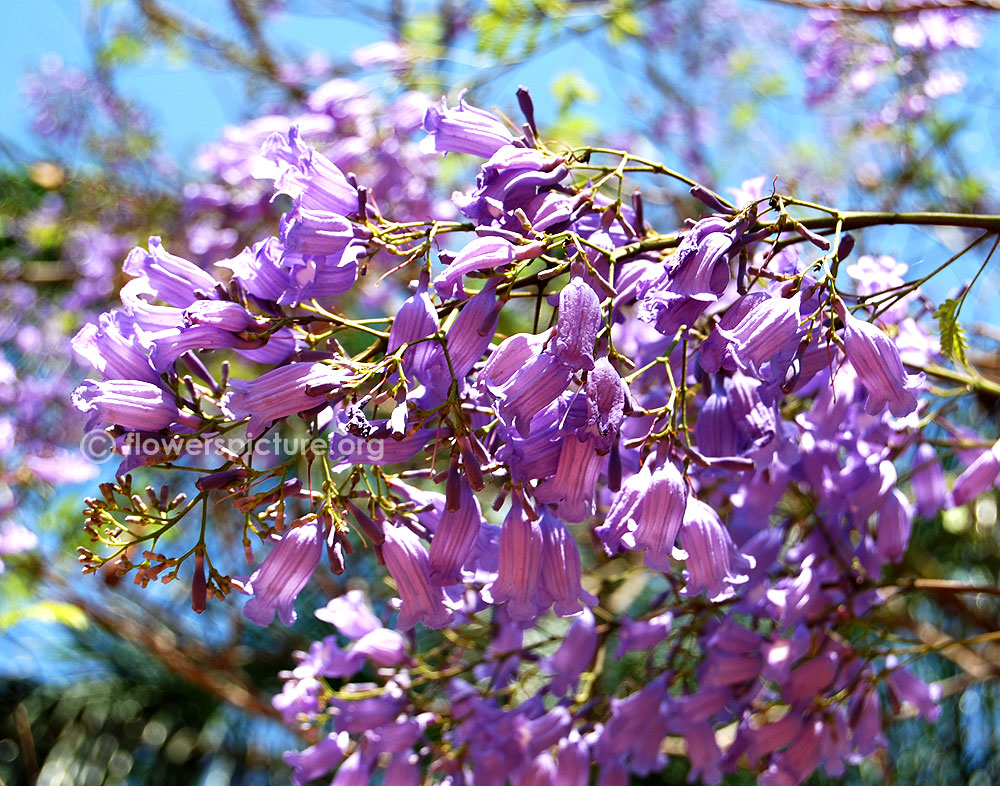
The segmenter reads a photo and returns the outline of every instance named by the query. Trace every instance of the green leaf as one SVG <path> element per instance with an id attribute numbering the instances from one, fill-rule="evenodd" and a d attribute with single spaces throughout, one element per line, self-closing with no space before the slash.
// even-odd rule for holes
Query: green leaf
<path id="1" fill-rule="evenodd" d="M 966 352 L 969 346 L 965 330 L 958 321 L 957 313 L 962 301 L 956 298 L 950 298 L 943 302 L 935 311 L 934 316 L 939 322 L 939 334 L 942 354 L 949 359 L 962 365 L 967 366 Z"/>
<path id="2" fill-rule="evenodd" d="M 98 59 L 102 65 L 109 66 L 128 65 L 136 63 L 142 60 L 147 50 L 147 46 L 138 37 L 126 32 L 121 32 L 114 35 L 101 49 L 98 54 Z"/>
<path id="3" fill-rule="evenodd" d="M 82 610 L 73 604 L 63 602 L 46 600 L 34 603 L 7 611 L 0 615 L 0 630 L 6 630 L 22 622 L 30 620 L 47 624 L 60 624 L 78 630 L 84 630 L 88 625 L 88 619 Z"/>

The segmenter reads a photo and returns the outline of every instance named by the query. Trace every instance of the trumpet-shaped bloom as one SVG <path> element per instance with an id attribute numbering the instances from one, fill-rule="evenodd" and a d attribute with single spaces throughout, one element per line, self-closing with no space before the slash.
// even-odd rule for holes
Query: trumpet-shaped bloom
<path id="1" fill-rule="evenodd" d="M 888 336 L 879 327 L 855 317 L 842 306 L 839 311 L 844 324 L 844 345 L 847 356 L 867 392 L 866 412 L 873 415 L 878 414 L 887 406 L 894 416 L 902 417 L 915 410 L 917 402 L 913 391 L 923 383 L 923 374 L 911 375 L 907 374 L 900 358 L 899 351 Z"/>
<path id="2" fill-rule="evenodd" d="M 243 613 L 250 620 L 259 625 L 266 626 L 272 622 L 276 613 L 283 624 L 292 625 L 296 619 L 294 600 L 308 582 L 318 564 L 323 551 L 323 539 L 320 527 L 315 522 L 309 522 L 288 531 L 282 535 L 262 565 L 250 577 L 244 588 L 252 595 L 244 607 Z"/>
<path id="3" fill-rule="evenodd" d="M 428 553 L 417 535 L 404 525 L 386 527 L 382 552 L 387 568 L 395 581 L 400 597 L 398 628 L 408 631 L 421 621 L 429 627 L 440 628 L 452 621 L 452 611 L 447 607 L 444 592 L 441 586 L 431 583 Z"/>
<path id="4" fill-rule="evenodd" d="M 466 103 L 463 90 L 456 108 L 449 108 L 444 97 L 439 107 L 429 106 L 424 116 L 423 127 L 429 135 L 419 143 L 422 151 L 439 153 L 458 152 L 489 158 L 500 148 L 513 142 L 513 137 L 499 118 L 488 112 Z"/>
<path id="5" fill-rule="evenodd" d="M 345 372 L 322 363 L 294 363 L 287 366 L 273 370 L 251 381 L 231 380 L 230 385 L 231 390 L 222 399 L 220 406 L 227 417 L 238 420 L 248 417 L 247 436 L 251 439 L 256 438 L 275 421 L 297 413 L 309 410 L 326 403 L 325 393 L 339 388 L 346 379 Z"/>

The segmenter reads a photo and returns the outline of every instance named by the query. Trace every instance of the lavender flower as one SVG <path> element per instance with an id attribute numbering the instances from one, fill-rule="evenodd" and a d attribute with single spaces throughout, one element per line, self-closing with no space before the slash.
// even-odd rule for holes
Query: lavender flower
<path id="1" fill-rule="evenodd" d="M 879 414 L 886 405 L 894 416 L 902 417 L 913 411 L 917 405 L 916 396 L 911 392 L 923 383 L 923 375 L 907 375 L 896 347 L 883 331 L 870 323 L 857 319 L 841 305 L 838 311 L 844 323 L 844 345 L 848 358 L 868 392 L 866 411 L 870 414 Z"/>
<path id="2" fill-rule="evenodd" d="M 453 619 L 452 611 L 446 606 L 444 593 L 440 586 L 431 584 L 428 553 L 417 536 L 404 525 L 386 527 L 382 551 L 387 568 L 394 579 L 401 599 L 398 626 L 401 630 L 410 630 L 419 620 L 431 628 L 442 628 Z"/>
<path id="3" fill-rule="evenodd" d="M 127 379 L 111 379 L 101 382 L 85 381 L 73 391 L 72 398 L 74 407 L 88 415 L 86 430 L 92 430 L 97 424 L 117 425 L 129 430 L 155 432 L 183 419 L 175 402 L 174 397 L 155 384 Z"/>
<path id="4" fill-rule="evenodd" d="M 594 344 L 603 321 L 599 299 L 593 289 L 579 278 L 575 277 L 560 291 L 557 333 L 554 343 L 553 352 L 560 361 L 573 371 L 594 369 Z"/>
<path id="5" fill-rule="evenodd" d="M 669 461 L 652 473 L 645 491 L 635 501 L 635 506 L 628 514 L 628 533 L 621 540 L 631 548 L 645 550 L 644 558 L 647 565 L 655 570 L 670 571 L 669 559 L 678 533 L 684 520 L 684 513 L 687 502 L 687 490 L 680 472 Z"/>
<path id="6" fill-rule="evenodd" d="M 424 116 L 423 127 L 429 134 L 421 143 L 421 150 L 428 153 L 439 153 L 458 152 L 489 158 L 502 147 L 511 143 L 514 139 L 501 121 L 489 112 L 467 104 L 464 99 L 465 91 L 461 92 L 457 108 L 449 108 L 444 97 L 439 107 L 429 106 Z"/>
<path id="7" fill-rule="evenodd" d="M 243 588 L 252 595 L 244 607 L 244 615 L 255 624 L 266 626 L 274 620 L 275 611 L 283 624 L 292 625 L 296 619 L 294 604 L 295 599 L 305 586 L 319 562 L 323 549 L 322 532 L 315 522 L 307 522 L 290 530 L 280 537 L 276 537 L 277 543 L 263 563 L 250 577 Z"/>
<path id="8" fill-rule="evenodd" d="M 323 394 L 330 390 L 337 390 L 350 378 L 344 371 L 322 363 L 296 363 L 269 372 L 252 381 L 230 380 L 231 391 L 223 397 L 220 405 L 225 415 L 235 421 L 248 417 L 247 438 L 256 439 L 275 421 L 297 413 L 313 409 L 326 403 Z"/>

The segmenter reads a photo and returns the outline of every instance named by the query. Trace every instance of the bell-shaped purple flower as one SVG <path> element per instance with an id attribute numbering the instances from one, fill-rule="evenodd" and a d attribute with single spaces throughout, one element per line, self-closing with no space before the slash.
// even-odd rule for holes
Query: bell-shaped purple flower
<path id="1" fill-rule="evenodd" d="M 430 135 L 420 142 L 421 151 L 429 153 L 459 152 L 489 158 L 500 148 L 513 142 L 513 137 L 499 118 L 488 112 L 465 103 L 465 90 L 460 94 L 458 106 L 450 109 L 444 97 L 439 107 L 431 106 L 426 111 L 422 127 Z"/>
<path id="2" fill-rule="evenodd" d="M 546 604 L 540 601 L 542 561 L 542 533 L 538 522 L 530 520 L 524 513 L 520 504 L 515 501 L 504 521 L 500 537 L 499 558 L 497 577 L 489 591 L 495 603 L 506 603 L 507 612 L 514 621 L 533 621 Z"/>
<path id="3" fill-rule="evenodd" d="M 430 338 L 438 331 L 439 323 L 436 311 L 427 293 L 422 289 L 406 300 L 397 313 L 391 329 L 386 354 L 394 353 L 406 344 L 402 364 L 404 374 L 409 378 L 414 378 L 426 384 L 432 384 L 435 380 L 446 389 L 450 384 L 449 371 L 443 348 L 436 339 Z"/>
<path id="4" fill-rule="evenodd" d="M 453 620 L 453 614 L 447 606 L 444 591 L 439 585 L 432 585 L 429 573 L 430 569 L 428 553 L 417 535 L 403 525 L 386 527 L 382 551 L 386 566 L 395 581 L 401 600 L 398 627 L 402 630 L 409 630 L 421 621 L 430 628 L 442 628 Z"/>
<path id="5" fill-rule="evenodd" d="M 106 379 L 134 380 L 160 385 L 160 377 L 150 364 L 147 355 L 135 337 L 127 328 L 127 319 L 119 312 L 100 314 L 97 324 L 89 323 L 82 328 L 71 341 L 74 352 L 87 361 Z"/>
<path id="6" fill-rule="evenodd" d="M 537 149 L 516 147 L 508 145 L 498 150 L 484 166 L 477 180 L 477 189 L 465 194 L 455 193 L 452 198 L 462 214 L 481 224 L 489 225 L 508 216 L 518 208 L 527 209 L 540 193 L 559 184 L 569 173 L 562 160 Z M 513 225 L 506 228 L 517 231 L 518 227 Z"/>
<path id="7" fill-rule="evenodd" d="M 463 276 L 492 270 L 503 267 L 516 261 L 535 258 L 544 252 L 544 244 L 532 243 L 516 246 L 506 239 L 489 236 L 475 238 L 469 242 L 433 281 L 434 287 L 442 299 L 449 299 L 457 296 L 464 297 Z"/>
<path id="8" fill-rule="evenodd" d="M 397 667 L 407 660 L 406 640 L 398 631 L 380 627 L 367 633 L 358 639 L 350 648 L 349 653 L 353 656 L 362 656 L 380 666 L 387 667 Z"/>
<path id="9" fill-rule="evenodd" d="M 216 266 L 231 270 L 233 276 L 248 293 L 262 300 L 276 302 L 289 287 L 289 273 L 281 264 L 283 248 L 278 238 L 271 237 L 246 248 L 233 258 L 217 262 Z"/>
<path id="10" fill-rule="evenodd" d="M 997 483 L 1000 478 L 1000 440 L 989 449 L 982 452 L 961 474 L 955 481 L 951 494 L 953 507 L 963 505 L 973 500 Z"/>
<path id="11" fill-rule="evenodd" d="M 598 640 L 593 613 L 588 608 L 584 608 L 581 614 L 572 624 L 556 652 L 544 662 L 545 668 L 553 676 L 548 688 L 557 696 L 563 696 L 570 690 L 575 690 L 580 677 L 592 664 L 598 645 Z"/>
<path id="12" fill-rule="evenodd" d="M 581 612 L 580 601 L 591 605 L 595 605 L 598 599 L 581 587 L 581 562 L 578 548 L 572 534 L 562 522 L 547 513 L 543 513 L 539 521 L 542 534 L 542 585 L 554 603 L 554 612 L 560 616 L 572 616 Z"/>
<path id="13" fill-rule="evenodd" d="M 598 453 L 603 454 L 607 452 L 616 439 L 625 415 L 626 403 L 629 397 L 627 384 L 606 358 L 599 358 L 587 379 L 586 392 L 588 411 L 587 425 L 578 431 L 579 436 L 587 435 L 591 437 Z"/>
<path id="14" fill-rule="evenodd" d="M 878 513 L 876 542 L 879 556 L 886 561 L 897 562 L 901 559 L 906 550 L 912 530 L 912 508 L 905 496 L 897 489 L 893 489 Z"/>
<path id="15" fill-rule="evenodd" d="M 278 303 L 296 306 L 303 301 L 311 299 L 320 299 L 339 295 L 351 289 L 357 279 L 358 271 L 358 260 L 366 251 L 366 246 L 358 242 L 353 242 L 340 252 L 326 256 L 314 256 L 285 252 L 282 257 L 282 263 L 288 268 L 288 286 L 277 299 Z"/>
<path id="16" fill-rule="evenodd" d="M 603 321 L 600 301 L 595 291 L 580 278 L 575 277 L 560 291 L 557 333 L 553 346 L 553 352 L 560 361 L 573 371 L 594 369 L 594 345 Z"/>
<path id="17" fill-rule="evenodd" d="M 230 390 L 219 403 L 224 415 L 234 420 L 250 417 L 247 427 L 247 437 L 254 440 L 275 421 L 323 405 L 326 400 L 323 394 L 338 389 L 348 378 L 347 372 L 323 363 L 294 363 L 287 366 L 272 370 L 252 381 L 230 380 Z"/>
<path id="18" fill-rule="evenodd" d="M 847 309 L 840 305 L 837 311 L 844 323 L 843 341 L 847 356 L 867 392 L 866 412 L 873 415 L 878 414 L 887 406 L 894 417 L 902 417 L 916 410 L 917 400 L 912 390 L 919 388 L 923 381 L 923 374 L 911 375 L 906 373 L 898 350 L 890 338 L 876 326 L 853 316 Z"/>
<path id="19" fill-rule="evenodd" d="M 150 292 L 169 305 L 183 308 L 188 306 L 198 299 L 216 297 L 216 281 L 212 276 L 191 262 L 167 252 L 163 248 L 159 237 L 150 237 L 148 243 L 149 250 L 135 248 L 130 252 L 123 265 L 123 271 L 130 276 L 143 277 L 148 283 Z"/>
<path id="20" fill-rule="evenodd" d="M 298 125 L 291 125 L 287 136 L 274 134 L 265 141 L 260 155 L 275 164 L 278 173 L 275 179 L 275 193 L 289 195 L 294 199 L 297 207 L 309 210 L 340 214 L 345 216 L 357 211 L 359 207 L 358 191 L 347 179 L 343 172 L 324 155 L 302 142 Z"/>
<path id="21" fill-rule="evenodd" d="M 717 388 L 707 397 L 699 412 L 695 426 L 695 436 L 699 452 L 706 457 L 737 456 L 740 452 L 739 435 L 731 410 L 729 400 L 724 391 Z"/>
<path id="22" fill-rule="evenodd" d="M 784 350 L 797 344 L 802 331 L 800 324 L 800 312 L 801 294 L 797 293 L 791 298 L 773 297 L 757 303 L 732 330 L 725 330 L 721 326 L 716 329 L 719 334 L 730 342 L 732 356 L 744 368 L 756 368 Z"/>
<path id="23" fill-rule="evenodd" d="M 542 349 L 546 335 L 534 336 L 526 334 L 515 334 L 504 341 L 495 351 L 479 375 L 479 382 L 497 402 L 498 413 L 504 422 L 515 427 L 522 436 L 527 436 L 534 416 L 555 401 L 568 387 L 573 373 L 552 354 Z"/>
<path id="24" fill-rule="evenodd" d="M 285 762 L 293 769 L 292 780 L 293 786 L 303 786 L 325 775 L 342 762 L 346 753 L 349 742 L 347 733 L 330 734 L 314 745 L 301 751 L 291 751 L 284 755 Z"/>
<path id="25" fill-rule="evenodd" d="M 636 650 L 650 650 L 665 640 L 672 629 L 673 615 L 668 612 L 646 620 L 635 620 L 627 616 L 623 618 L 621 628 L 619 632 L 619 646 L 614 657 L 620 658 L 628 652 Z"/>
<path id="26" fill-rule="evenodd" d="M 562 437 L 556 473 L 536 487 L 535 495 L 539 502 L 553 505 L 557 516 L 572 523 L 583 522 L 593 511 L 594 495 L 603 460 L 596 450 L 594 441 L 586 437 L 582 439 L 572 432 Z"/>
<path id="27" fill-rule="evenodd" d="M 483 521 L 480 506 L 467 481 L 463 478 L 459 478 L 460 487 L 459 506 L 455 511 L 445 510 L 441 517 L 431 542 L 429 565 L 430 577 L 433 582 L 440 585 L 454 584 L 461 581 L 461 569 L 476 542 Z"/>
<path id="28" fill-rule="evenodd" d="M 318 256 L 323 257 L 341 254 L 348 245 L 355 239 L 357 232 L 354 224 L 342 215 L 333 212 L 310 210 L 302 207 L 298 207 L 282 217 L 279 230 L 279 238 L 283 245 L 286 253 Z"/>
<path id="29" fill-rule="evenodd" d="M 918 447 L 914 457 L 911 478 L 912 491 L 919 515 L 926 518 L 932 517 L 947 506 L 948 496 L 943 469 L 938 458 L 936 449 L 931 445 L 923 443 Z"/>
<path id="30" fill-rule="evenodd" d="M 681 593 L 694 596 L 704 590 L 710 599 L 718 599 L 732 595 L 731 585 L 746 583 L 748 577 L 734 569 L 737 562 L 745 563 L 746 558 L 737 556 L 735 546 L 728 532 L 716 513 L 710 506 L 691 496 L 687 501 L 683 525 L 680 529 L 680 538 L 682 547 L 686 553 L 686 568 L 688 583 Z"/>
<path id="31" fill-rule="evenodd" d="M 557 783 L 561 786 L 587 786 L 590 782 L 590 757 L 589 746 L 577 730 L 573 729 L 559 744 L 557 756 Z M 580 624 L 582 620 L 577 620 L 574 625 Z"/>
<path id="32" fill-rule="evenodd" d="M 308 522 L 283 533 L 261 566 L 250 577 L 244 588 L 253 595 L 244 606 L 243 615 L 258 625 L 266 626 L 272 622 L 276 611 L 281 623 L 291 626 L 295 621 L 294 600 L 306 585 L 319 562 L 323 549 L 323 539 L 320 527 L 314 522 Z"/>
<path id="33" fill-rule="evenodd" d="M 381 623 L 364 600 L 364 593 L 360 590 L 351 590 L 346 593 L 330 600 L 326 606 L 315 611 L 315 616 L 319 619 L 333 625 L 346 637 L 352 639 L 358 639 L 369 633 L 382 627 Z"/>
<path id="34" fill-rule="evenodd" d="M 468 300 L 446 334 L 446 342 L 448 357 L 457 380 L 463 380 L 482 357 L 490 345 L 497 329 L 500 311 L 497 302 L 495 288 L 486 288 Z"/>
<path id="35" fill-rule="evenodd" d="M 77 409 L 89 416 L 85 428 L 89 431 L 99 424 L 117 425 L 131 431 L 159 431 L 181 419 L 174 397 L 159 386 L 148 382 L 124 379 L 110 379 L 99 382 L 86 380 L 72 392 L 72 403 Z"/>
<path id="36" fill-rule="evenodd" d="M 662 467 L 651 473 L 649 483 L 631 516 L 631 533 L 623 537 L 623 542 L 631 548 L 645 550 L 645 564 L 655 570 L 670 571 L 669 559 L 678 533 L 684 520 L 684 512 L 688 500 L 687 490 L 682 476 L 673 464 L 667 461 Z"/>

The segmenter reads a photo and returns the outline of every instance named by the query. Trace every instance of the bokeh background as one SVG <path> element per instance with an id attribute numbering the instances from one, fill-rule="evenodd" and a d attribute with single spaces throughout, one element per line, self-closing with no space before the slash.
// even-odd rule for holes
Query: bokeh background
<path id="1" fill-rule="evenodd" d="M 74 332 L 116 298 L 126 251 L 152 234 L 203 266 L 229 257 L 272 228 L 280 212 L 240 160 L 266 137 L 298 117 L 357 171 L 368 172 L 399 198 L 444 211 L 451 189 L 475 170 L 459 156 L 431 168 L 416 148 L 422 103 L 469 89 L 469 99 L 516 117 L 516 86 L 529 86 L 545 137 L 628 149 L 688 173 L 723 193 L 757 177 L 804 198 L 864 210 L 918 209 L 996 213 L 1000 208 L 1000 48 L 1000 14 L 977 6 L 917 12 L 894 6 L 863 14 L 768 0 L 520 0 L 327 2 L 323 0 L 20 0 L 6 4 L 0 34 L 0 579 L 0 784 L 256 784 L 289 782 L 282 752 L 301 744 L 269 704 L 295 651 L 324 633 L 308 614 L 292 629 L 246 627 L 234 602 L 191 614 L 183 586 L 138 587 L 108 571 L 84 578 L 76 566 L 83 500 L 111 470 L 88 461 L 76 450 L 83 428 L 67 397 L 85 373 L 69 349 Z M 927 658 L 922 675 L 941 681 L 947 697 L 937 726 L 902 718 L 892 729 L 892 754 L 849 771 L 842 783 L 1000 784 L 1000 711 L 996 686 L 1000 653 L 988 648 L 974 658 Z M 1000 572 L 996 493 L 919 526 L 903 569 L 995 587 Z M 905 600 L 893 613 L 920 637 L 991 631 L 998 627 L 996 595 Z M 861 252 L 903 260 L 918 277 L 966 244 L 961 233 L 928 229 L 886 229 L 866 234 Z M 987 268 L 962 310 L 974 365 L 988 378 L 1000 378 L 997 275 Z M 643 183 L 649 220 L 667 227 L 698 211 L 687 193 Z M 935 301 L 959 293 L 976 269 L 959 263 L 926 287 Z M 955 417 L 996 436 L 997 401 L 986 395 Z M 679 760 L 647 783 L 683 783 L 686 765 Z"/>

